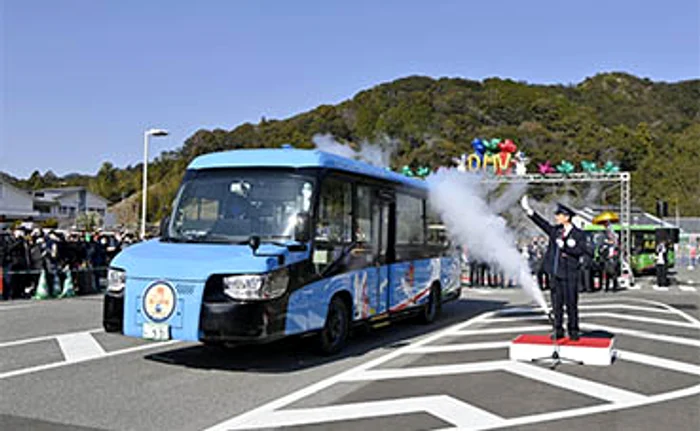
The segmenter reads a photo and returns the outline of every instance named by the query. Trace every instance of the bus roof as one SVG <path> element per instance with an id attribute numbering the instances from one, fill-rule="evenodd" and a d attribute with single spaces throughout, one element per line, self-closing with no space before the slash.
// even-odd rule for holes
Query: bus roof
<path id="1" fill-rule="evenodd" d="M 219 168 L 248 168 L 252 167 L 269 168 L 310 168 L 314 167 L 323 168 L 330 168 L 387 180 L 413 187 L 425 189 L 426 185 L 424 181 L 413 178 L 359 161 L 318 150 L 288 149 L 246 149 L 212 153 L 197 157 L 190 163 L 187 169 L 192 170 Z"/>

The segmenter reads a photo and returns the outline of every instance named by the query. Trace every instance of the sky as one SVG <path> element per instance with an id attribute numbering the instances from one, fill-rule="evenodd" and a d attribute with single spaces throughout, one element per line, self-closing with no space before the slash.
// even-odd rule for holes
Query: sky
<path id="1" fill-rule="evenodd" d="M 140 163 L 143 157 L 143 131 L 151 127 L 166 128 L 171 135 L 151 140 L 151 159 L 162 151 L 177 148 L 198 129 L 232 129 L 245 122 L 285 118 L 324 104 L 335 104 L 377 84 L 410 75 L 444 76 L 482 79 L 495 76 L 533 83 L 576 83 L 599 72 L 622 71 L 659 81 L 672 82 L 700 77 L 700 9 L 698 0 L 653 1 L 637 0 L 444 1 L 438 0 L 267 1 L 73 0 L 0 0 L 0 170 L 24 179 L 36 170 L 62 175 L 74 172 L 95 174 L 105 160 L 119 167 Z"/>

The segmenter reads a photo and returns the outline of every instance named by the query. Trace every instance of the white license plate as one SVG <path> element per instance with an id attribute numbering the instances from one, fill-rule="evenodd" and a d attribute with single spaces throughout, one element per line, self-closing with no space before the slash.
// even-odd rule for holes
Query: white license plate
<path id="1" fill-rule="evenodd" d="M 159 341 L 164 341 L 170 339 L 170 328 L 168 324 L 160 324 L 154 323 L 144 322 L 143 326 L 142 337 L 148 339 Z"/>

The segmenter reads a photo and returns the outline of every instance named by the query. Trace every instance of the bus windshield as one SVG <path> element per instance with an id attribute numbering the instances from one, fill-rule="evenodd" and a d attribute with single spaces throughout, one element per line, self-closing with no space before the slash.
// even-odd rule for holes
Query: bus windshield
<path id="1" fill-rule="evenodd" d="M 252 236 L 258 236 L 263 240 L 293 240 L 296 227 L 302 217 L 308 218 L 310 214 L 315 181 L 313 177 L 300 175 L 284 171 L 246 171 L 230 169 L 226 170 L 199 171 L 184 180 L 177 195 L 172 216 L 167 232 L 167 240 L 194 242 L 245 242 Z"/>

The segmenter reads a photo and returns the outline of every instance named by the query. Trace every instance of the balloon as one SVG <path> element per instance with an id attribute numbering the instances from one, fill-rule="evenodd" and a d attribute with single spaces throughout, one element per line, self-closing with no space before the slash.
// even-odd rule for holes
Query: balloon
<path id="1" fill-rule="evenodd" d="M 564 160 L 555 168 L 558 172 L 566 175 L 571 174 L 574 170 L 574 165 L 570 162 Z"/>
<path id="2" fill-rule="evenodd" d="M 608 160 L 603 167 L 603 171 L 607 173 L 615 173 L 619 172 L 620 168 L 612 162 Z"/>
<path id="3" fill-rule="evenodd" d="M 545 163 L 539 163 L 538 166 L 538 170 L 540 174 L 544 175 L 556 172 L 552 166 L 551 167 L 551 163 L 548 159 Z"/>
<path id="4" fill-rule="evenodd" d="M 487 140 L 483 141 L 484 146 L 486 150 L 487 154 L 491 155 L 497 152 L 500 139 L 490 139 L 492 140 Z"/>
<path id="5" fill-rule="evenodd" d="M 516 152 L 517 151 L 517 147 L 515 143 L 510 139 L 506 139 L 506 140 L 500 143 L 499 144 L 498 148 L 503 152 L 511 153 L 512 154 Z"/>
<path id="6" fill-rule="evenodd" d="M 477 138 L 475 138 L 472 142 L 472 146 L 475 152 L 479 154 L 484 154 L 486 148 L 485 147 L 484 143 L 481 139 Z"/>
<path id="7" fill-rule="evenodd" d="M 589 173 L 593 173 L 597 172 L 597 166 L 595 162 L 589 161 L 581 161 L 581 166 L 584 172 Z"/>
<path id="8" fill-rule="evenodd" d="M 406 165 L 402 167 L 401 173 L 407 176 L 411 177 L 414 175 L 410 167 Z"/>

